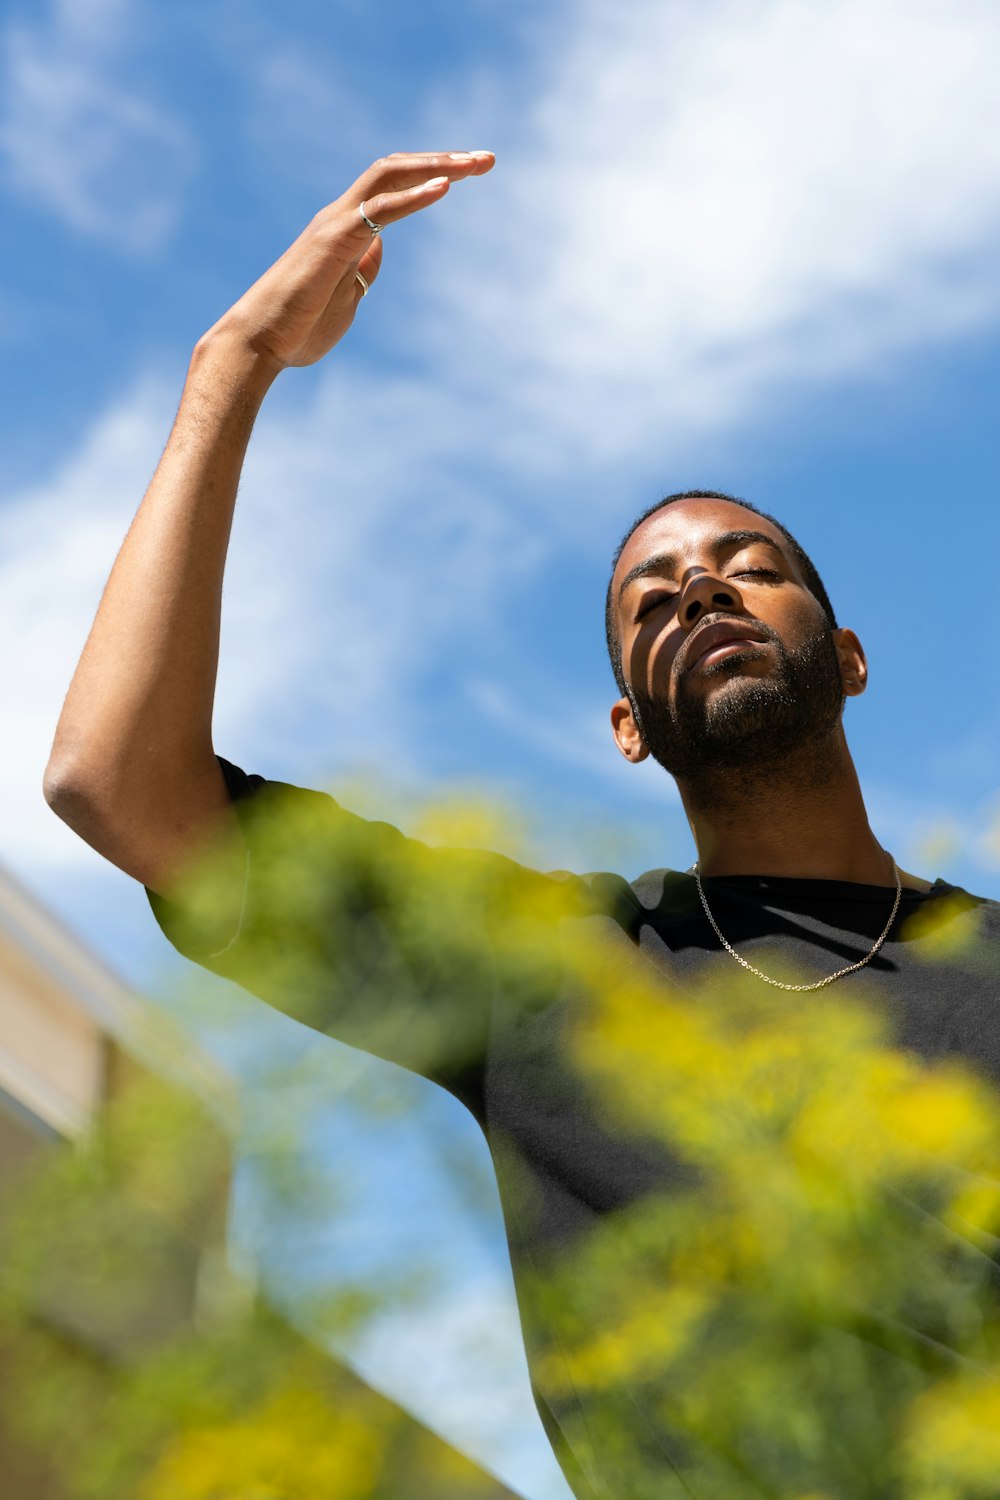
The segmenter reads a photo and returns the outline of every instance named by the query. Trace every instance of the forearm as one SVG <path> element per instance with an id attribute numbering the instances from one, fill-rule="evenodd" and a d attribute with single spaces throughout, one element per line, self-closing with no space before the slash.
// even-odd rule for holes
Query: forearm
<path id="1" fill-rule="evenodd" d="M 63 707 L 46 776 L 46 792 L 52 805 L 85 837 L 96 843 L 91 823 L 108 819 L 139 834 L 145 804 L 152 798 L 169 809 L 173 787 L 186 789 L 204 778 L 204 797 L 221 796 L 212 748 L 211 727 L 218 658 L 222 582 L 239 477 L 256 414 L 278 367 L 261 360 L 233 335 L 214 331 L 201 340 L 193 355 L 177 417 L 159 465 L 116 560 Z"/>

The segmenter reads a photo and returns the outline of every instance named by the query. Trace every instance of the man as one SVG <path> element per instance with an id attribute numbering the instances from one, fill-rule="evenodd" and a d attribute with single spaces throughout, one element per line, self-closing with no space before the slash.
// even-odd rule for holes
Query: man
<path id="1" fill-rule="evenodd" d="M 539 1412 L 578 1494 L 607 1496 L 736 1494 L 623 1380 L 599 1412 L 575 1379 L 554 1374 L 551 1311 L 531 1283 L 538 1267 L 645 1194 L 685 1180 L 685 1167 L 654 1141 L 619 1143 L 565 1060 L 575 981 L 524 963 L 533 915 L 606 943 L 615 971 L 669 982 L 671 993 L 694 996 L 752 973 L 754 985 L 799 990 L 855 986 L 893 1017 L 898 1042 L 930 1057 L 960 1051 L 1000 1079 L 996 976 L 983 956 L 995 951 L 1000 910 L 973 902 L 983 941 L 944 969 L 924 962 L 928 912 L 947 925 L 961 918 L 952 887 L 902 872 L 871 830 L 841 722 L 844 700 L 865 690 L 867 663 L 856 635 L 838 626 L 814 565 L 780 524 L 736 499 L 705 491 L 670 497 L 637 521 L 616 558 L 607 598 L 608 640 L 620 695 L 611 712 L 615 741 L 631 763 L 652 754 L 677 780 L 699 853 L 693 873 L 654 871 L 631 884 L 615 876 L 539 877 L 497 857 L 428 851 L 384 825 L 363 824 L 322 794 L 264 781 L 215 756 L 211 731 L 223 571 L 239 475 L 253 424 L 267 390 L 282 368 L 316 362 L 345 334 L 382 261 L 381 229 L 437 202 L 453 184 L 492 168 L 491 152 L 399 155 L 378 162 L 315 219 L 279 260 L 198 343 L 170 440 L 115 565 L 62 712 L 45 781 L 49 805 L 100 852 L 147 887 L 156 916 L 180 950 L 320 1029 L 435 1078 L 463 1099 L 482 1124 L 495 1158 Z M 197 902 L 186 885 L 187 870 L 212 849 L 211 896 Z M 627 1454 L 643 1452 L 642 1478 L 622 1479 Z"/>

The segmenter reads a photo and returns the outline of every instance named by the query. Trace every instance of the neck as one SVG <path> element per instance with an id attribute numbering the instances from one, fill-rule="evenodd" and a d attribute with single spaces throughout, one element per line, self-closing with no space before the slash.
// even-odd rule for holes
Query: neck
<path id="1" fill-rule="evenodd" d="M 677 783 L 697 845 L 700 872 L 705 876 L 749 874 L 842 880 L 880 885 L 893 884 L 890 859 L 870 828 L 861 790 L 841 724 L 831 734 L 798 749 L 786 758 L 751 768 L 712 770 Z"/>

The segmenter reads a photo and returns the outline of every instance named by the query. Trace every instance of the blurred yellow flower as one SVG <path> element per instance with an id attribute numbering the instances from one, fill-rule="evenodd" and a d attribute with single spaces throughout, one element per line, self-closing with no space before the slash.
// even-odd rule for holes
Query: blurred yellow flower
<path id="1" fill-rule="evenodd" d="M 940 1382 L 919 1396 L 911 1405 L 901 1448 L 901 1460 L 908 1483 L 908 1500 L 952 1500 L 995 1500 L 1000 1484 L 1000 1382 L 995 1374 L 976 1372 Z"/>
<path id="2" fill-rule="evenodd" d="M 980 908 L 972 898 L 962 893 L 957 893 L 920 907 L 906 922 L 903 930 L 906 940 L 920 940 L 922 955 L 933 961 L 949 958 L 972 946 L 978 938 L 981 916 Z"/>
<path id="3" fill-rule="evenodd" d="M 374 1489 L 380 1467 L 378 1435 L 369 1421 L 336 1407 L 309 1390 L 285 1390 L 239 1419 L 197 1426 L 173 1438 L 142 1486 L 136 1500 L 319 1500 L 364 1500 Z"/>

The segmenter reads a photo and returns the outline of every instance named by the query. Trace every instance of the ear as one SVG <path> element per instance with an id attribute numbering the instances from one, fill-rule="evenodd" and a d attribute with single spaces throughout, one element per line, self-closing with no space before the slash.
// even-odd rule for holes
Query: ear
<path id="1" fill-rule="evenodd" d="M 616 743 L 623 756 L 633 764 L 637 764 L 649 756 L 649 750 L 641 735 L 635 720 L 630 702 L 627 697 L 623 697 L 614 704 L 611 710 L 611 723 Z"/>
<path id="2" fill-rule="evenodd" d="M 868 675 L 867 662 L 863 648 L 856 634 L 848 629 L 839 628 L 833 632 L 839 661 L 844 693 L 847 697 L 858 696 L 864 692 L 867 685 Z"/>

